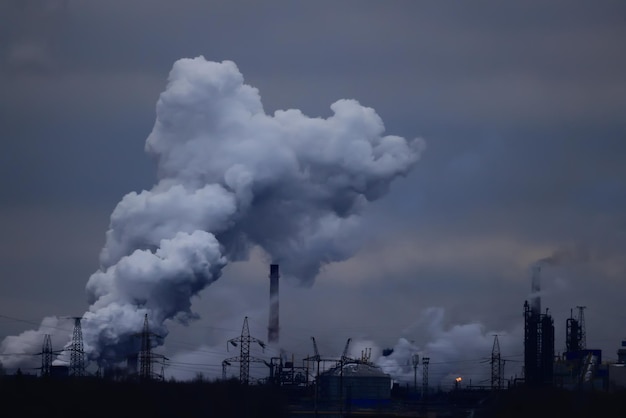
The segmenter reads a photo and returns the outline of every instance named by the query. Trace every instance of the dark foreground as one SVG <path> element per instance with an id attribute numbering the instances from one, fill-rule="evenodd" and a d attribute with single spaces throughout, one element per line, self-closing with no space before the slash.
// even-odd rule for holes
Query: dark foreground
<path id="1" fill-rule="evenodd" d="M 427 404 L 402 396 L 394 396 L 390 403 L 382 407 L 363 409 L 348 404 L 326 403 L 321 400 L 315 402 L 306 392 L 294 393 L 279 387 L 251 385 L 240 385 L 237 381 L 153 382 L 109 381 L 94 378 L 50 380 L 37 378 L 33 379 L 0 379 L 0 417 L 17 418 L 31 417 L 96 418 L 145 418 L 190 418 L 201 417 L 236 418 L 344 417 L 353 416 L 392 417 L 507 418 L 561 418 L 626 418 L 626 390 L 617 393 L 568 391 L 551 388 L 535 389 L 519 388 L 497 392 L 472 390 L 434 394 Z"/>
<path id="2" fill-rule="evenodd" d="M 215 382 L 115 382 L 86 378 L 47 381 L 43 379 L 7 380 L 0 381 L 0 417 L 12 418 L 37 417 L 88 418 L 139 418 L 148 417 L 153 418 L 238 417 L 263 418 L 268 417 L 277 418 L 288 417 L 285 400 L 278 389 L 267 386 L 244 386 L 235 381 Z"/>

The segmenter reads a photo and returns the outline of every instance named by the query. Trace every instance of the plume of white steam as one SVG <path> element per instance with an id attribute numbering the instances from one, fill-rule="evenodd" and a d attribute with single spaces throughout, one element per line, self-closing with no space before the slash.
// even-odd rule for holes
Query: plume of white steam
<path id="1" fill-rule="evenodd" d="M 483 325 L 477 322 L 455 325 L 446 329 L 444 325 L 445 311 L 441 308 L 429 308 L 424 310 L 418 323 L 419 327 L 418 336 L 421 341 L 411 341 L 401 337 L 393 348 L 393 352 L 387 356 L 381 356 L 372 359 L 384 372 L 390 374 L 395 381 L 409 384 L 416 380 L 421 386 L 422 380 L 422 359 L 429 356 L 429 386 L 445 388 L 452 385 L 455 378 L 459 377 L 476 385 L 490 385 L 491 367 L 490 360 L 493 346 L 494 334 L 498 335 L 502 357 L 513 357 L 504 372 L 505 378 L 509 378 L 519 372 L 518 358 L 521 351 L 522 332 L 519 328 L 511 332 L 501 331 L 487 331 Z M 420 364 L 416 370 L 413 366 L 413 357 L 416 353 L 419 357 Z M 371 352 L 380 352 L 378 349 Z"/>
<path id="2" fill-rule="evenodd" d="M 544 266 L 551 266 L 553 267 L 567 264 L 591 262 L 593 258 L 598 258 L 596 253 L 595 257 L 587 246 L 580 244 L 573 245 L 564 246 L 557 249 L 550 255 L 534 262 L 531 266 L 531 292 L 529 296 L 531 310 L 536 314 L 541 314 L 541 297 L 546 294 L 541 290 L 541 271 Z"/>
<path id="3" fill-rule="evenodd" d="M 85 349 L 92 359 L 118 361 L 136 349 L 136 333 L 141 331 L 144 314 L 148 314 L 152 331 L 163 336 L 167 335 L 166 320 L 188 321 L 192 319 L 191 298 L 218 278 L 227 262 L 247 259 L 250 248 L 260 246 L 272 261 L 280 263 L 283 275 L 297 278 L 305 285 L 311 285 L 323 264 L 348 259 L 356 249 L 350 237 L 367 202 L 384 196 L 392 180 L 407 173 L 418 159 L 424 146 L 422 139 L 407 140 L 397 136 L 385 135 L 383 122 L 373 109 L 360 105 L 356 100 L 339 100 L 331 105 L 333 115 L 325 119 L 307 117 L 298 110 L 280 110 L 271 115 L 265 114 L 258 90 L 246 84 L 234 62 L 212 62 L 198 58 L 177 60 L 170 73 L 167 87 L 158 100 L 154 127 L 146 142 L 146 150 L 158 161 L 158 181 L 152 189 L 125 195 L 112 213 L 104 247 L 100 256 L 101 268 L 89 278 L 86 288 L 90 306 L 82 321 Z"/>

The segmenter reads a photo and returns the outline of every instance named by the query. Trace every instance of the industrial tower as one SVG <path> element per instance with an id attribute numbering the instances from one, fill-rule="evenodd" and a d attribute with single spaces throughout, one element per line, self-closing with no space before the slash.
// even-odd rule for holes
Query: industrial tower
<path id="1" fill-rule="evenodd" d="M 82 317 L 73 317 L 74 321 L 73 337 L 70 349 L 70 376 L 80 377 L 85 375 L 85 365 L 83 341 L 81 322 Z"/>
<path id="2" fill-rule="evenodd" d="M 140 359 L 140 378 L 146 380 L 152 377 L 152 360 L 151 346 L 149 325 L 147 315 L 145 313 L 143 330 L 141 334 L 141 349 L 139 357 Z"/>
<path id="3" fill-rule="evenodd" d="M 428 357 L 423 357 L 422 360 L 422 374 L 423 372 L 422 381 L 422 397 L 425 401 L 426 400 L 428 396 L 428 384 L 429 386 L 428 379 L 428 371 L 430 358 Z"/>
<path id="4" fill-rule="evenodd" d="M 272 344 L 274 343 L 278 343 L 279 339 L 279 264 L 271 264 L 269 277 L 270 279 L 270 307 L 269 312 L 268 335 L 268 343 Z"/>
<path id="5" fill-rule="evenodd" d="M 244 319 L 241 336 L 233 339 L 228 340 L 227 345 L 228 350 L 228 344 L 235 346 L 240 345 L 240 356 L 225 359 L 222 364 L 223 368 L 223 376 L 225 379 L 225 366 L 230 365 L 231 362 L 240 362 L 240 383 L 247 385 L 249 382 L 249 370 L 250 362 L 264 362 L 264 360 L 262 359 L 250 356 L 250 346 L 251 342 L 255 342 L 259 344 L 264 351 L 265 343 L 255 338 L 250 336 L 247 315 Z"/>
<path id="6" fill-rule="evenodd" d="M 501 358 L 500 349 L 498 338 L 498 334 L 494 335 L 494 339 L 491 357 L 491 386 L 492 390 L 497 390 L 502 388 Z"/>
<path id="7" fill-rule="evenodd" d="M 554 374 L 554 325 L 552 317 L 548 313 L 542 314 L 536 311 L 529 306 L 527 301 L 524 305 L 525 332 L 524 337 L 524 378 L 527 385 L 536 386 L 553 383 Z"/>
<path id="8" fill-rule="evenodd" d="M 584 312 L 585 306 L 577 306 L 578 312 L 578 320 L 580 328 L 580 349 L 584 350 L 587 348 L 586 345 L 586 332 L 585 327 Z"/>
<path id="9" fill-rule="evenodd" d="M 163 374 L 159 375 L 154 373 L 153 369 L 153 365 L 156 361 L 156 358 L 168 360 L 165 356 L 158 354 L 152 352 L 152 337 L 161 337 L 157 334 L 151 332 L 149 328 L 148 315 L 145 313 L 144 320 L 143 331 L 139 334 L 141 338 L 141 350 L 139 354 L 139 378 L 142 380 L 148 380 L 152 379 L 156 376 L 157 377 L 163 378 Z"/>
<path id="10" fill-rule="evenodd" d="M 417 370 L 419 363 L 419 356 L 416 352 L 415 354 L 413 354 L 411 358 L 414 371 L 414 391 L 417 392 Z"/>
<path id="11" fill-rule="evenodd" d="M 578 318 L 574 318 L 573 314 L 571 311 L 570 316 L 566 321 L 566 352 L 577 352 L 583 349 L 582 340 L 583 333 L 581 325 Z"/>
<path id="12" fill-rule="evenodd" d="M 52 359 L 53 353 L 50 334 L 44 334 L 44 340 L 41 353 L 42 357 L 41 377 L 49 377 L 51 374 Z"/>
<path id="13" fill-rule="evenodd" d="M 530 305 L 527 300 L 524 305 L 524 378 L 527 385 L 535 386 L 553 383 L 554 373 L 554 326 L 552 318 L 548 313 L 542 314 L 541 309 L 540 286 L 540 274 L 541 270 L 540 265 L 536 264 L 532 267 L 531 298 Z"/>

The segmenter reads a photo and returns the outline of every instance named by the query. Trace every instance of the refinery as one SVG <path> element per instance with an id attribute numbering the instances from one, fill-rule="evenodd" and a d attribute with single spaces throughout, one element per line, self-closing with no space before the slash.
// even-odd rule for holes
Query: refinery
<path id="1" fill-rule="evenodd" d="M 604 361 L 602 351 L 587 345 L 584 314 L 586 306 L 576 306 L 560 331 L 555 331 L 555 325 L 548 309 L 542 310 L 540 294 L 540 265 L 532 269 L 532 298 L 523 303 L 524 347 L 522 374 L 511 378 L 504 378 L 505 357 L 501 354 L 498 336 L 494 335 L 492 350 L 483 366 L 489 369 L 490 381 L 477 384 L 465 382 L 461 376 L 456 377 L 449 388 L 429 382 L 429 370 L 439 359 L 412 354 L 409 363 L 414 373 L 412 382 L 400 382 L 371 359 L 371 353 L 365 348 L 358 357 L 349 355 L 352 338 L 347 338 L 343 350 L 335 355 L 321 354 L 314 336 L 309 339 L 313 354 L 303 358 L 297 358 L 283 350 L 279 356 L 267 356 L 264 349 L 269 345 L 280 346 L 279 303 L 279 264 L 271 264 L 269 270 L 269 316 L 266 341 L 250 334 L 248 317 L 244 317 L 241 334 L 225 342 L 234 355 L 222 359 L 222 378 L 206 379 L 200 375 L 191 382 L 179 382 L 165 377 L 169 358 L 156 352 L 158 335 L 151 331 L 147 313 L 143 319 L 143 328 L 137 330 L 138 350 L 127 355 L 126 360 L 115 364 L 99 365 L 95 371 L 89 371 L 87 354 L 84 348 L 80 317 L 71 317 L 74 327 L 71 341 L 61 350 L 53 348 L 50 336 L 45 334 L 40 352 L 32 354 L 41 358 L 41 366 L 34 372 L 18 369 L 15 373 L 2 372 L 1 386 L 8 393 L 27 382 L 45 385 L 40 390 L 78 382 L 82 385 L 108 385 L 105 390 L 114 392 L 116 386 L 125 391 L 137 391 L 137 399 L 157 391 L 190 391 L 196 385 L 206 384 L 206 401 L 195 398 L 184 401 L 193 404 L 194 412 L 187 416 L 198 416 L 208 411 L 203 403 L 213 398 L 209 393 L 227 390 L 233 398 L 245 396 L 260 403 L 257 412 L 244 412 L 232 406 L 221 406 L 220 416 L 262 416 L 269 411 L 276 416 L 328 416 L 339 417 L 357 415 L 388 417 L 396 416 L 431 417 L 490 417 L 523 398 L 532 406 L 538 393 L 552 398 L 560 409 L 559 402 L 571 403 L 573 398 L 602 396 L 606 406 L 617 407 L 615 402 L 623 402 L 626 385 L 626 341 L 622 341 L 615 362 Z M 557 354 L 555 347 L 555 332 L 565 332 L 566 351 Z M 251 364 L 262 364 L 267 372 L 261 377 L 251 375 Z M 62 352 L 70 357 L 67 365 L 55 361 Z M 241 390 L 260 391 L 258 397 L 242 394 Z M 178 385 L 178 389 L 155 389 L 159 385 Z M 589 416 L 590 411 L 580 409 L 575 416 Z M 534 416 L 542 416 L 540 410 L 533 410 Z M 266 404 L 271 398 L 273 405 L 269 410 Z M 180 399 L 185 399 L 185 392 L 177 395 Z M 563 393 L 573 397 L 564 401 Z M 394 350 L 387 350 L 382 356 L 388 355 Z"/>
<path id="2" fill-rule="evenodd" d="M 381 241 L 392 244 L 360 253 L 360 246 L 388 227 L 363 216 L 366 206 L 388 194 L 394 181 L 407 175 L 421 158 L 427 143 L 421 138 L 386 134 L 383 121 L 376 111 L 352 99 L 339 99 L 330 105 L 332 116 L 310 118 L 297 108 L 266 113 L 257 89 L 247 84 L 234 61 L 208 61 L 202 55 L 176 60 L 156 106 L 156 119 L 144 147 L 159 167 L 153 188 L 126 193 L 113 209 L 96 269 L 84 285 L 88 308 L 83 314 L 44 317 L 38 329 L 7 336 L 0 342 L 0 389 L 6 409 L 16 416 L 115 417 L 344 417 L 348 416 L 449 418 L 552 417 L 622 417 L 626 406 L 626 341 L 604 339 L 601 351 L 590 337 L 584 315 L 597 310 L 582 299 L 567 307 L 569 318 L 556 321 L 549 306 L 542 306 L 542 266 L 590 258 L 582 251 L 559 251 L 531 266 L 529 294 L 502 301 L 491 289 L 479 299 L 465 267 L 451 273 L 469 280 L 434 282 L 426 265 L 385 274 L 384 269 L 371 272 L 381 252 L 403 250 L 403 261 L 436 258 L 441 265 L 474 244 L 473 239 L 439 243 L 446 250 L 433 255 L 396 239 L 419 234 L 400 222 L 393 229 L 403 229 L 400 238 L 389 234 Z M 340 296 L 363 296 L 367 318 L 352 313 L 350 301 L 309 293 L 297 302 L 280 296 L 281 279 L 309 289 L 329 266 L 350 262 L 351 278 L 329 275 L 349 290 Z M 213 331 L 199 330 L 192 302 L 228 272 L 229 265 L 253 260 L 260 252 L 264 270 L 243 274 L 255 288 L 234 285 L 233 293 L 214 291 L 211 315 L 203 315 Z M 495 248 L 508 254 L 518 254 L 518 244 L 503 247 L 498 233 L 480 245 L 480 257 L 491 260 Z M 172 348 L 178 342 L 168 326 L 183 326 L 194 337 L 193 352 Z M 364 335 L 358 327 L 373 318 L 386 333 L 384 346 L 372 348 L 379 336 Z M 495 273 L 481 270 L 474 274 L 515 277 L 511 268 L 546 248 L 534 248 Z M 449 331 L 443 323 L 443 310 L 426 299 L 437 292 L 439 301 L 456 311 Z M 495 309 L 471 319 L 464 306 L 493 301 Z M 17 316 L 0 315 L 1 319 L 37 325 L 17 312 L 24 299 L 4 308 Z M 516 326 L 513 332 L 485 332 L 481 320 Z M 357 275 L 374 275 L 385 287 L 365 288 Z M 473 157 L 460 164 L 454 180 L 479 164 Z M 309 314 L 319 326 L 315 331 L 301 319 Z M 424 326 L 415 315 L 421 304 L 427 316 Z M 285 326 L 285 319 L 299 324 L 299 332 Z M 381 263 L 398 266 L 395 255 Z M 254 307 L 239 296 L 251 293 Z M 341 317 L 342 329 L 328 331 Z M 375 230 L 362 233 L 360 222 Z M 417 288 L 428 288 L 420 301 Z M 395 345 L 390 343 L 391 335 L 401 335 Z M 493 312 L 510 315 L 505 321 Z"/>

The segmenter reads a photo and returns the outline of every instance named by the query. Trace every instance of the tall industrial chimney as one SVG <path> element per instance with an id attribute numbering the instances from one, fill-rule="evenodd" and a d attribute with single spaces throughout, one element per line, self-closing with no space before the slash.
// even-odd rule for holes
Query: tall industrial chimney
<path id="1" fill-rule="evenodd" d="M 279 268 L 279 264 L 270 264 L 270 307 L 269 313 L 268 336 L 268 343 L 277 343 L 279 339 Z"/>

